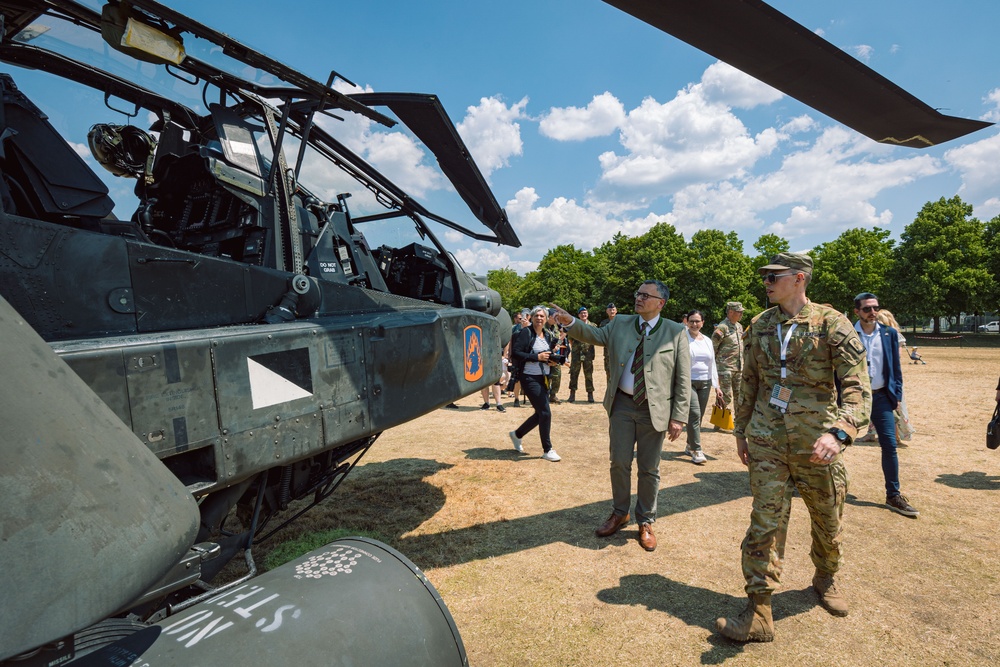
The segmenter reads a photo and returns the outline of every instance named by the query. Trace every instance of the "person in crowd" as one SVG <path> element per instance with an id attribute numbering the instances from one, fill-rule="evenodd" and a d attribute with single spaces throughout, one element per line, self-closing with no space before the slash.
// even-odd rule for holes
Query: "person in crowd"
<path id="1" fill-rule="evenodd" d="M 748 469 L 753 501 L 749 527 L 742 544 L 742 567 L 749 599 L 747 607 L 736 617 L 717 619 L 716 630 L 735 641 L 771 641 L 775 637 L 770 598 L 780 580 L 793 492 L 798 491 L 810 513 L 812 544 L 810 556 L 816 569 L 811 583 L 823 607 L 836 617 L 848 614 L 848 604 L 833 580 L 841 565 L 842 519 L 848 479 L 841 451 L 867 423 L 871 407 L 871 392 L 863 343 L 848 319 L 830 306 L 811 303 L 805 292 L 812 275 L 813 261 L 808 254 L 784 252 L 773 256 L 769 264 L 758 269 L 771 307 L 752 321 L 745 346 L 745 360 L 734 428 L 738 458 Z"/>
<path id="2" fill-rule="evenodd" d="M 502 390 L 509 378 L 508 363 L 507 352 L 508 354 L 509 343 L 502 352 L 501 365 L 502 363 L 502 370 L 500 378 L 492 386 L 481 388 L 481 394 L 483 402 L 481 410 L 490 410 L 490 404 L 489 399 L 491 390 L 494 397 L 497 411 L 502 413 L 506 411 L 502 401 Z"/>
<path id="3" fill-rule="evenodd" d="M 552 350 L 552 358 L 554 362 L 550 366 L 548 397 L 550 404 L 560 404 L 561 400 L 557 397 L 561 385 L 561 377 L 564 367 L 568 362 L 571 351 L 569 340 L 564 329 L 557 324 L 554 315 L 554 310 L 548 309 L 546 329 L 557 341 Z"/>
<path id="4" fill-rule="evenodd" d="M 715 352 L 712 341 L 701 333 L 704 322 L 704 314 L 699 310 L 691 310 L 686 316 L 691 364 L 691 395 L 690 408 L 687 424 L 687 445 L 684 452 L 691 457 L 693 463 L 703 465 L 707 460 L 701 446 L 701 423 L 709 402 L 710 394 L 715 404 L 722 404 L 723 395 L 719 385 L 719 377 L 716 365 Z"/>
<path id="5" fill-rule="evenodd" d="M 894 413 L 903 397 L 903 381 L 900 360 L 898 333 L 894 328 L 880 324 L 877 320 L 880 308 L 877 296 L 870 292 L 862 292 L 854 298 L 854 311 L 857 318 L 855 328 L 865 348 L 872 395 L 872 407 L 870 419 L 876 430 L 881 451 L 881 460 L 886 492 L 886 504 L 892 510 L 904 516 L 915 518 L 920 514 L 900 492 L 899 467 L 897 453 L 896 422 Z"/>
<path id="6" fill-rule="evenodd" d="M 616 317 L 618 311 L 615 303 L 611 302 L 606 305 L 606 312 L 607 318 L 598 326 L 605 327 Z M 606 381 L 608 381 L 610 377 L 609 358 L 606 353 L 602 355 L 603 359 L 603 364 L 606 375 Z"/>
<path id="7" fill-rule="evenodd" d="M 712 335 L 712 342 L 715 350 L 720 386 L 723 395 L 724 407 L 732 409 L 735 415 L 735 401 L 739 396 L 739 385 L 743 362 L 743 329 L 740 321 L 743 315 L 744 309 L 741 303 L 737 301 L 731 301 L 726 303 L 725 318 L 715 328 Z"/>
<path id="8" fill-rule="evenodd" d="M 594 403 L 593 362 L 595 356 L 595 347 L 591 344 L 578 340 L 573 346 L 569 388 L 570 392 L 568 400 L 571 403 L 575 402 L 579 376 L 582 368 L 589 403 Z M 577 316 L 578 320 L 588 325 L 593 326 L 589 319 L 589 314 L 586 306 L 582 306 L 578 309 Z"/>
<path id="9" fill-rule="evenodd" d="M 691 392 L 688 338 L 684 326 L 660 316 L 669 296 L 669 289 L 660 280 L 647 280 L 640 285 L 634 295 L 635 316 L 618 316 L 603 328 L 588 326 L 557 306 L 557 320 L 568 327 L 570 338 L 602 346 L 609 357 L 611 374 L 604 399 L 604 406 L 609 415 L 609 451 L 613 509 L 611 515 L 595 532 L 598 537 L 609 537 L 629 523 L 631 500 L 631 471 L 634 458 L 638 469 L 637 494 L 635 513 L 639 525 L 638 542 L 644 550 L 653 551 L 657 544 L 652 526 L 655 521 L 660 477 L 659 468 L 664 437 L 675 441 L 685 426 L 690 409 Z"/>
<path id="10" fill-rule="evenodd" d="M 543 451 L 542 459 L 555 462 L 562 460 L 551 444 L 551 411 L 548 399 L 548 379 L 551 365 L 549 359 L 551 352 L 558 340 L 544 328 L 548 317 L 548 310 L 543 306 L 537 306 L 530 311 L 529 325 L 521 330 L 511 342 L 511 355 L 517 367 L 523 394 L 535 411 L 517 429 L 509 433 L 514 449 L 520 453 L 526 453 L 521 439 L 537 426 Z"/>
<path id="11" fill-rule="evenodd" d="M 520 396 L 521 387 L 518 375 L 518 365 L 512 362 L 510 378 L 508 382 L 507 388 L 513 399 L 512 405 L 516 408 L 521 407 Z M 528 326 L 529 322 L 529 309 L 524 309 L 514 316 L 515 323 L 512 327 L 512 331 L 511 342 L 516 337 L 519 331 Z"/>
<path id="12" fill-rule="evenodd" d="M 904 391 L 894 412 L 897 430 L 897 447 L 907 447 L 906 441 L 912 438 L 915 432 L 909 417 Z M 878 311 L 878 322 L 883 325 L 891 327 L 897 331 L 899 339 L 900 354 L 908 355 L 907 342 L 901 327 L 892 313 L 884 307 Z M 869 432 L 875 439 L 874 427 L 870 425 Z"/>

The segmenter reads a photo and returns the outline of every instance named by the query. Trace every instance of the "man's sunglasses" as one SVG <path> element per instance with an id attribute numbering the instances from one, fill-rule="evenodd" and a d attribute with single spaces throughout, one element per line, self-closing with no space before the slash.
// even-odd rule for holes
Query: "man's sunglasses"
<path id="1" fill-rule="evenodd" d="M 762 275 L 762 279 L 764 283 L 769 284 L 774 284 L 778 278 L 783 277 L 796 275 L 796 273 L 788 273 L 776 274 L 772 272 Z"/>
<path id="2" fill-rule="evenodd" d="M 876 305 L 874 306 L 865 306 L 859 309 L 864 313 L 879 312 L 880 310 L 880 306 Z"/>

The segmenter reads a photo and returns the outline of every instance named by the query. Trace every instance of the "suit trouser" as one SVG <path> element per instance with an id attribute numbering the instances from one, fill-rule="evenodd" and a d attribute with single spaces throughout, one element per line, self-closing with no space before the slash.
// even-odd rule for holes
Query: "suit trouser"
<path id="1" fill-rule="evenodd" d="M 617 391 L 613 402 L 609 420 L 609 438 L 610 472 L 614 515 L 624 516 L 629 513 L 631 501 L 631 471 L 634 450 L 637 467 L 637 497 L 634 515 L 638 523 L 655 523 L 658 490 L 660 480 L 659 467 L 665 433 L 655 429 L 652 424 L 647 401 L 638 406 L 630 395 Z"/>
<path id="2" fill-rule="evenodd" d="M 881 451 L 881 464 L 883 472 L 887 499 L 900 495 L 899 468 L 897 453 L 896 426 L 895 419 L 888 392 L 884 389 L 874 390 L 872 396 L 872 408 L 870 420 L 876 431 Z"/>
<path id="3" fill-rule="evenodd" d="M 842 518 L 847 486 L 846 468 L 839 453 L 829 465 L 810 463 L 813 441 L 791 444 L 783 429 L 767 439 L 748 438 L 750 487 L 753 497 L 751 521 L 742 545 L 742 567 L 746 582 L 745 590 L 748 594 L 769 593 L 776 589 L 780 581 L 793 492 L 797 489 L 810 514 L 812 545 L 810 557 L 817 570 L 836 573 L 841 562 Z"/>

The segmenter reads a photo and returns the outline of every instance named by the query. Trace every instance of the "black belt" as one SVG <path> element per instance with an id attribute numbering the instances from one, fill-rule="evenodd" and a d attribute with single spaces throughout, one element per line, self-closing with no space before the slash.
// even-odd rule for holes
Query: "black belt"
<path id="1" fill-rule="evenodd" d="M 872 393 L 887 392 L 887 388 L 883 387 L 884 388 L 874 389 Z"/>

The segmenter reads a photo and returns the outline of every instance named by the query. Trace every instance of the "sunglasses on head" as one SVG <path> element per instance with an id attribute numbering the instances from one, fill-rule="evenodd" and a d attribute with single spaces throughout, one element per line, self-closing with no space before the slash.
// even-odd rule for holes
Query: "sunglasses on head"
<path id="1" fill-rule="evenodd" d="M 859 309 L 864 313 L 879 312 L 880 310 L 880 306 L 876 305 L 874 306 L 865 306 Z"/>
<path id="2" fill-rule="evenodd" d="M 770 284 L 774 284 L 778 278 L 783 277 L 796 275 L 796 272 L 778 274 L 771 272 L 766 274 L 762 275 L 762 279 L 764 283 Z"/>

